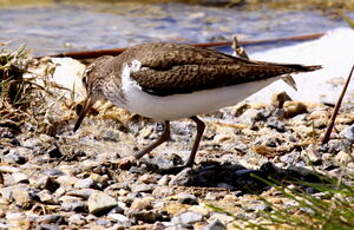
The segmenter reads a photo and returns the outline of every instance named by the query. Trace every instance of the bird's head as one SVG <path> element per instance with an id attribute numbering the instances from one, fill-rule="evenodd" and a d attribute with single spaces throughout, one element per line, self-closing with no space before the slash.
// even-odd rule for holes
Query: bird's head
<path id="1" fill-rule="evenodd" d="M 86 98 L 84 101 L 83 106 L 79 114 L 79 117 L 74 127 L 74 132 L 79 128 L 85 116 L 95 102 L 103 97 L 102 88 L 106 80 L 108 74 L 109 76 L 112 72 L 111 61 L 114 58 L 111 56 L 102 56 L 94 61 L 94 62 L 87 67 L 82 78 L 82 82 L 86 90 L 87 94 Z"/>

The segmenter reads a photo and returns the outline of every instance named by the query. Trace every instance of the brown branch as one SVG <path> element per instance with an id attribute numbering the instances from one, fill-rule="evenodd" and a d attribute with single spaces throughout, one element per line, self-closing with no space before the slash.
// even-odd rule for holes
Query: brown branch
<path id="1" fill-rule="evenodd" d="M 98 50 L 87 51 L 67 52 L 57 54 L 49 55 L 47 56 L 51 57 L 69 57 L 77 59 L 97 58 L 104 55 L 111 55 L 116 56 L 123 52 L 127 48 L 116 48 L 112 49 L 108 49 Z M 271 39 L 255 40 L 243 41 L 239 41 L 239 45 L 255 45 L 268 44 L 287 41 L 303 41 L 316 39 L 322 37 L 325 33 L 315 33 L 311 34 L 295 36 L 279 38 Z M 232 45 L 232 41 L 228 41 L 224 42 L 219 42 L 201 43 L 191 44 L 198 47 L 205 47 L 203 48 L 213 47 L 228 46 Z M 37 58 L 41 58 L 45 56 L 34 57 Z"/>
<path id="2" fill-rule="evenodd" d="M 353 66 L 345 84 L 339 97 L 336 104 L 331 116 L 329 125 L 328 126 L 324 136 L 322 140 L 322 144 L 326 144 L 329 140 L 330 139 L 330 135 L 334 126 L 335 120 L 341 105 L 342 101 L 347 89 L 353 73 L 354 69 L 354 64 Z"/>

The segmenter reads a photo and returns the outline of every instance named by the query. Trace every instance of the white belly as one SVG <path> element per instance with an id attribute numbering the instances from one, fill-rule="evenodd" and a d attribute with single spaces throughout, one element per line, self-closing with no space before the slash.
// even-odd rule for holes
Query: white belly
<path id="1" fill-rule="evenodd" d="M 237 85 L 214 89 L 206 90 L 185 94 L 176 94 L 162 97 L 149 94 L 141 90 L 141 89 L 137 84 L 133 84 L 128 87 L 126 87 L 125 94 L 127 101 L 125 108 L 130 111 L 155 120 L 173 120 L 190 117 L 194 115 L 212 112 L 224 107 L 234 105 L 241 101 L 252 94 L 278 79 L 277 77 L 265 80 L 251 82 Z M 121 103 L 116 105 L 121 106 Z"/>

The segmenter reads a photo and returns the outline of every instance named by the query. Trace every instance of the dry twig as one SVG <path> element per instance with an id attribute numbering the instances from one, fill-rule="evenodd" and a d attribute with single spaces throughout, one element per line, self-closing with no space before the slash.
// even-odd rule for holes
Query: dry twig
<path id="1" fill-rule="evenodd" d="M 354 64 L 349 75 L 345 84 L 343 87 L 340 97 L 339 97 L 331 116 L 329 125 L 328 126 L 324 136 L 322 140 L 321 144 L 325 144 L 329 141 L 330 137 L 330 135 L 334 126 L 335 120 L 342 102 L 343 98 L 345 94 L 350 81 L 354 70 Z"/>

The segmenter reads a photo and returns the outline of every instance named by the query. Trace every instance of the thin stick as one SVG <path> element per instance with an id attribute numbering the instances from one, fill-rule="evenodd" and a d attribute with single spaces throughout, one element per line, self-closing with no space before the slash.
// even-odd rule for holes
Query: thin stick
<path id="1" fill-rule="evenodd" d="M 81 59 L 96 58 L 105 55 L 111 55 L 116 56 L 123 52 L 126 48 L 116 48 L 112 49 L 108 49 L 98 50 L 87 51 L 67 52 L 57 54 L 49 55 L 47 56 L 51 57 L 69 57 L 77 59 Z M 257 45 L 273 43 L 288 41 L 303 41 L 316 39 L 322 37 L 325 33 L 315 33 L 311 34 L 295 36 L 279 38 L 271 39 L 255 40 L 243 41 L 239 41 L 239 45 Z M 200 43 L 191 44 L 198 47 L 205 47 L 203 48 L 212 47 L 228 46 L 232 45 L 232 41 L 227 41 L 223 42 Z M 45 56 L 34 57 L 37 58 L 41 58 Z"/>
<path id="2" fill-rule="evenodd" d="M 350 81 L 354 70 L 354 64 L 353 66 L 345 84 L 343 88 L 340 96 L 338 99 L 334 109 L 331 116 L 329 125 L 328 126 L 324 136 L 322 140 L 322 144 L 326 144 L 329 140 L 330 139 L 330 135 L 334 126 L 335 120 L 342 102 L 343 98 L 345 94 Z"/>

